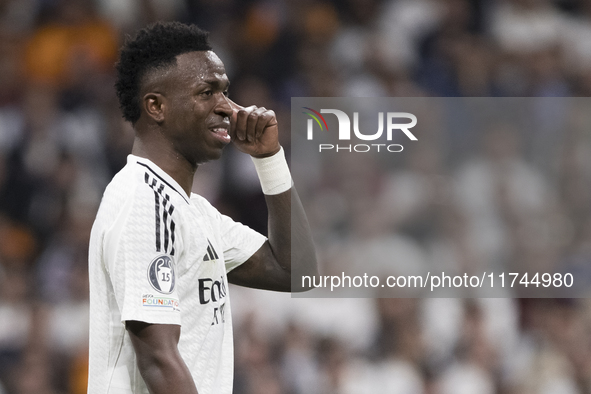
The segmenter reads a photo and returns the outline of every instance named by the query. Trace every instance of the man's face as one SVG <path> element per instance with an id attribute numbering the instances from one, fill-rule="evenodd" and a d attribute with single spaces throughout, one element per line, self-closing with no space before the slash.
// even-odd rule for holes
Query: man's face
<path id="1" fill-rule="evenodd" d="M 174 150 L 193 165 L 197 165 L 212 160 L 218 159 L 224 146 L 231 141 L 228 133 L 232 108 L 227 98 L 229 82 L 223 63 L 213 51 L 194 51 L 177 56 L 177 64 L 164 78 L 165 115 L 162 127 Z"/>

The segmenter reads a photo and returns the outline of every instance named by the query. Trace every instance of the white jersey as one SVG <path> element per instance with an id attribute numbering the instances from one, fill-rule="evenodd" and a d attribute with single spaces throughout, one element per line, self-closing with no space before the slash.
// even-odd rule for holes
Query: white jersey
<path id="1" fill-rule="evenodd" d="M 133 320 L 156 324 L 173 324 L 182 326 L 178 348 L 191 373 L 200 394 L 223 394 L 232 392 L 233 368 L 233 347 L 231 313 L 226 273 L 241 264 L 262 246 L 266 239 L 263 235 L 221 214 L 203 198 L 194 194 L 189 197 L 171 177 L 149 160 L 129 155 L 127 164 L 113 179 L 106 189 L 91 234 L 89 257 L 90 297 L 90 325 L 89 394 L 147 394 L 148 390 L 138 370 L 134 351 L 124 321 Z"/>

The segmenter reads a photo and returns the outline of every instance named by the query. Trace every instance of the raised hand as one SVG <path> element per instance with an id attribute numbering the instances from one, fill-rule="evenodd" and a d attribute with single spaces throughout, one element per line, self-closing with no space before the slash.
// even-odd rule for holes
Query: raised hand
<path id="1" fill-rule="evenodd" d="M 259 158 L 271 156 L 279 151 L 280 147 L 278 136 L 278 125 L 274 111 L 262 107 L 250 106 L 245 108 L 229 100 L 233 108 L 233 113 L 231 117 L 230 132 L 230 136 L 233 143 L 239 150 L 252 156 Z"/>

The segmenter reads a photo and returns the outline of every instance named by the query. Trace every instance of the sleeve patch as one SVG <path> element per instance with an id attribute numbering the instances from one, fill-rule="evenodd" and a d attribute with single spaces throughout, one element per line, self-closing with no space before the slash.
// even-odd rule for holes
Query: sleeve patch
<path id="1" fill-rule="evenodd" d="M 150 284 L 157 292 L 164 294 L 170 294 L 174 291 L 176 279 L 175 276 L 174 264 L 170 256 L 166 255 L 162 255 L 155 258 L 150 264 L 148 268 L 148 273 L 147 273 Z"/>
<path id="2" fill-rule="evenodd" d="M 174 298 L 163 297 L 151 294 L 143 294 L 142 297 L 142 307 L 153 309 L 159 309 L 161 310 L 166 309 L 174 311 L 180 311 L 179 301 Z"/>

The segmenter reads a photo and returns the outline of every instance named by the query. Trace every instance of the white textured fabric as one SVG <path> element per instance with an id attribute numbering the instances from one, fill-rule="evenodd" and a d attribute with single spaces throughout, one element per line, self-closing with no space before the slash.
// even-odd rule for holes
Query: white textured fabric
<path id="1" fill-rule="evenodd" d="M 149 160 L 130 155 L 126 166 L 113 179 L 105 191 L 91 234 L 89 257 L 90 295 L 90 339 L 89 394 L 118 393 L 148 394 L 147 389 L 138 371 L 133 348 L 124 325 L 126 320 L 137 320 L 157 324 L 176 324 L 182 326 L 179 344 L 179 351 L 192 374 L 200 394 L 228 394 L 232 393 L 233 360 L 232 322 L 226 273 L 248 259 L 267 239 L 253 230 L 222 215 L 202 197 L 192 194 L 190 198 L 174 180 Z"/>
<path id="2" fill-rule="evenodd" d="M 293 183 L 290 171 L 285 158 L 284 148 L 280 147 L 280 150 L 272 156 L 264 158 L 255 158 L 251 156 L 251 158 L 255 166 L 259 178 L 263 193 L 267 195 L 274 195 L 279 194 L 288 190 L 291 188 Z"/>

